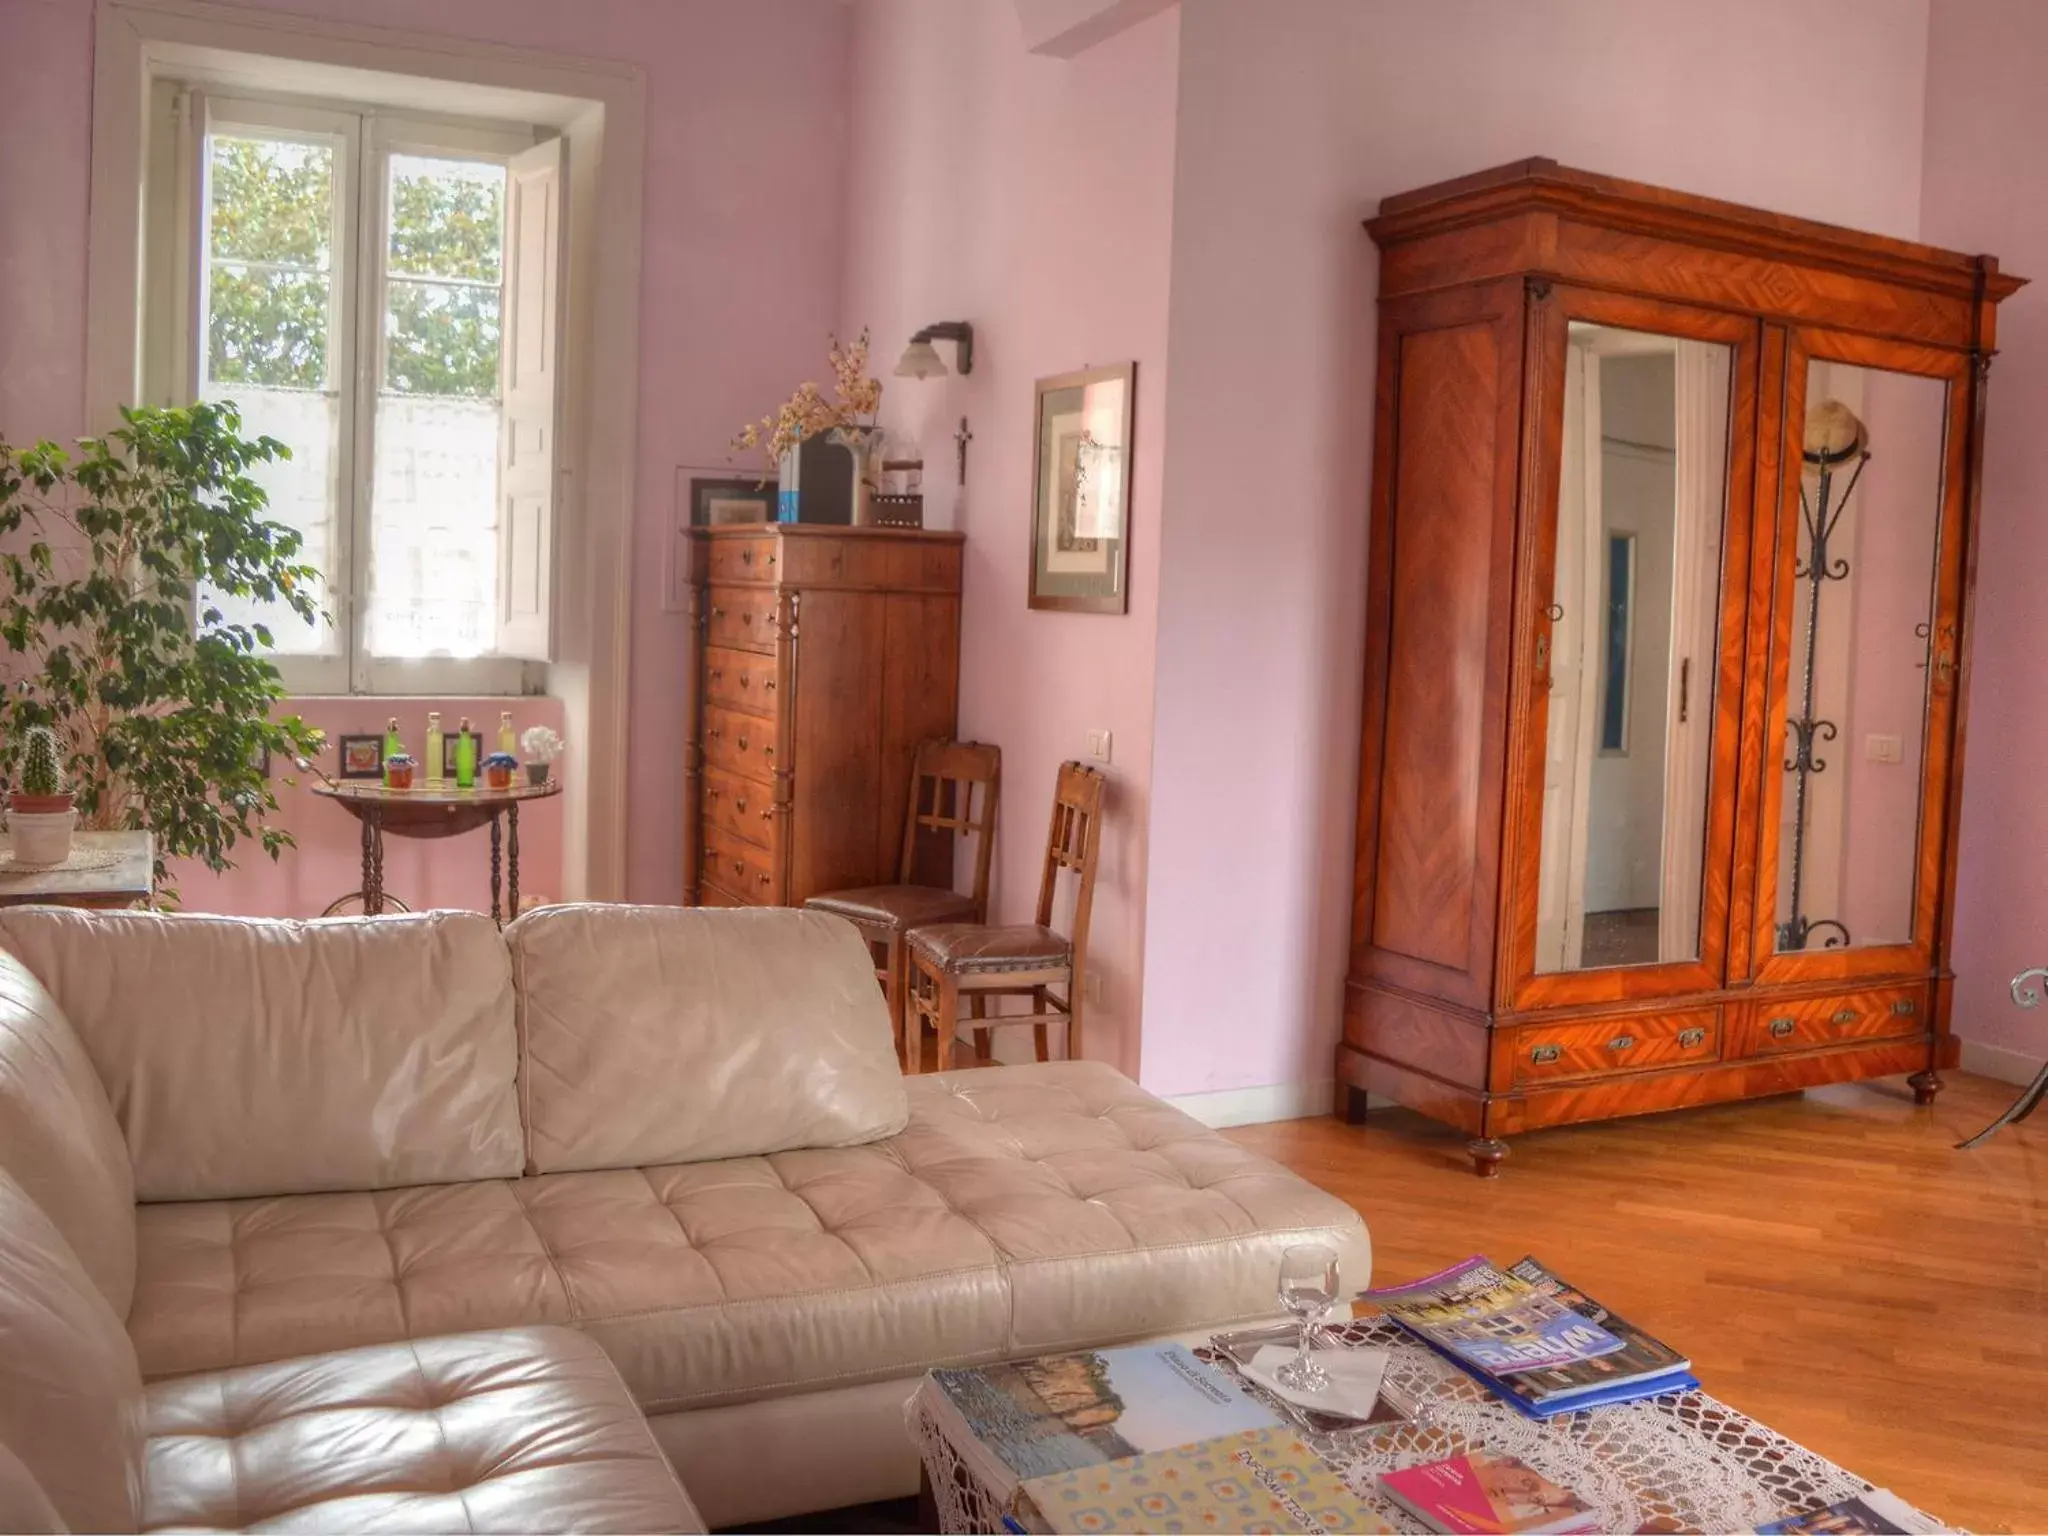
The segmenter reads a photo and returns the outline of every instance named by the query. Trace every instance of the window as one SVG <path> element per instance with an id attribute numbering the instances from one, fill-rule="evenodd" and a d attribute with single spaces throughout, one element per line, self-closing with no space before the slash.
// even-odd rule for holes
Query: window
<path id="1" fill-rule="evenodd" d="M 195 191 L 173 235 L 193 253 L 185 370 L 170 370 L 200 399 L 236 402 L 248 435 L 270 435 L 290 445 L 293 457 L 262 472 L 273 516 L 305 535 L 304 557 L 327 577 L 330 621 L 310 626 L 284 609 L 200 594 L 232 618 L 267 625 L 286 684 L 298 692 L 519 692 L 548 649 L 561 239 L 562 141 L 524 130 L 190 94 Z"/>

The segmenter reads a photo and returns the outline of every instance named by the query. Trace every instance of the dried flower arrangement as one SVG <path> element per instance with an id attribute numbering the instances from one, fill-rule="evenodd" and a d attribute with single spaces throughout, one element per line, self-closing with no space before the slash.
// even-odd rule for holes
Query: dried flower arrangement
<path id="1" fill-rule="evenodd" d="M 833 399 L 827 400 L 817 382 L 804 381 L 776 413 L 744 427 L 732 441 L 735 451 L 762 450 L 770 477 L 776 473 L 783 455 L 809 438 L 834 429 L 872 428 L 882 396 L 882 382 L 867 375 L 870 334 L 865 326 L 853 344 L 843 345 L 836 336 L 829 338 L 828 358 L 833 372 Z"/>

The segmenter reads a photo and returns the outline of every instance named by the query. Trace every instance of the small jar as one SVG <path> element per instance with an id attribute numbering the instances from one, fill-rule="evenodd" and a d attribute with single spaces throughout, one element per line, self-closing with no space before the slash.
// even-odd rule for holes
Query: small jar
<path id="1" fill-rule="evenodd" d="M 494 790 L 511 789 L 518 765 L 516 759 L 508 753 L 498 752 L 486 757 L 482 765 L 485 787 Z"/>
<path id="2" fill-rule="evenodd" d="M 410 790 L 415 786 L 416 760 L 408 754 L 400 753 L 386 758 L 384 765 L 384 778 L 386 787 L 391 790 Z"/>

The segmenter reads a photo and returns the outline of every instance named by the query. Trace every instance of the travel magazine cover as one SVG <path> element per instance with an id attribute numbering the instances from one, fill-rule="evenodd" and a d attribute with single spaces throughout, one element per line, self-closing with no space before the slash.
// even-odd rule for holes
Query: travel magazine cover
<path id="1" fill-rule="evenodd" d="M 1500 1271 L 1484 1258 L 1476 1255 L 1440 1273 L 1405 1286 L 1363 1292 L 1360 1299 L 1377 1305 L 1397 1324 L 1460 1361 L 1492 1375 L 1560 1367 L 1621 1351 L 1625 1342 L 1523 1277 Z"/>
<path id="2" fill-rule="evenodd" d="M 1876 1489 L 1808 1513 L 1757 1527 L 1760 1536 L 1927 1536 L 1947 1528 L 1923 1515 L 1887 1490 Z"/>
<path id="3" fill-rule="evenodd" d="M 1598 1530 L 1599 1512 L 1568 1489 L 1548 1479 L 1514 1457 L 1473 1454 L 1383 1474 L 1377 1479 L 1385 1492 L 1430 1529 L 1451 1536 L 1505 1536 L 1509 1533 L 1560 1533 Z"/>
<path id="4" fill-rule="evenodd" d="M 1146 1454 L 1110 1464 L 1026 1480 L 1020 1490 L 1044 1529 L 1070 1533 L 1123 1532 L 1163 1534 L 1199 1531 L 1266 1533 L 1386 1533 L 1395 1529 L 1366 1507 L 1292 1429 L 1263 1429 Z"/>
<path id="5" fill-rule="evenodd" d="M 1555 1367 L 1518 1370 L 1504 1374 L 1500 1384 L 1509 1393 L 1536 1407 L 1548 1407 L 1626 1383 L 1652 1389 L 1640 1395 L 1693 1386 L 1688 1358 L 1547 1271 L 1532 1255 L 1512 1266 L 1507 1273 L 1526 1282 L 1623 1341 L 1621 1350 Z"/>

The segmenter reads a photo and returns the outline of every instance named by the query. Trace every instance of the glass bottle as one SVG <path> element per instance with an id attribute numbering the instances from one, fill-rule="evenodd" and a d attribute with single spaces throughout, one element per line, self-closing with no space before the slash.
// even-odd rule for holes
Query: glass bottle
<path id="1" fill-rule="evenodd" d="M 383 758 L 388 759 L 398 755 L 404 751 L 399 732 L 399 723 L 396 716 L 389 718 L 383 745 Z"/>
<path id="2" fill-rule="evenodd" d="M 428 715 L 425 744 L 424 778 L 429 785 L 438 785 L 445 780 L 445 739 L 439 711 L 430 711 Z"/>
<path id="3" fill-rule="evenodd" d="M 513 726 L 512 715 L 509 710 L 501 712 L 496 751 L 517 758 L 518 745 Z"/>
<path id="4" fill-rule="evenodd" d="M 456 752 L 456 787 L 460 789 L 472 789 L 476 782 L 478 763 L 478 739 L 469 717 L 461 717 Z"/>

